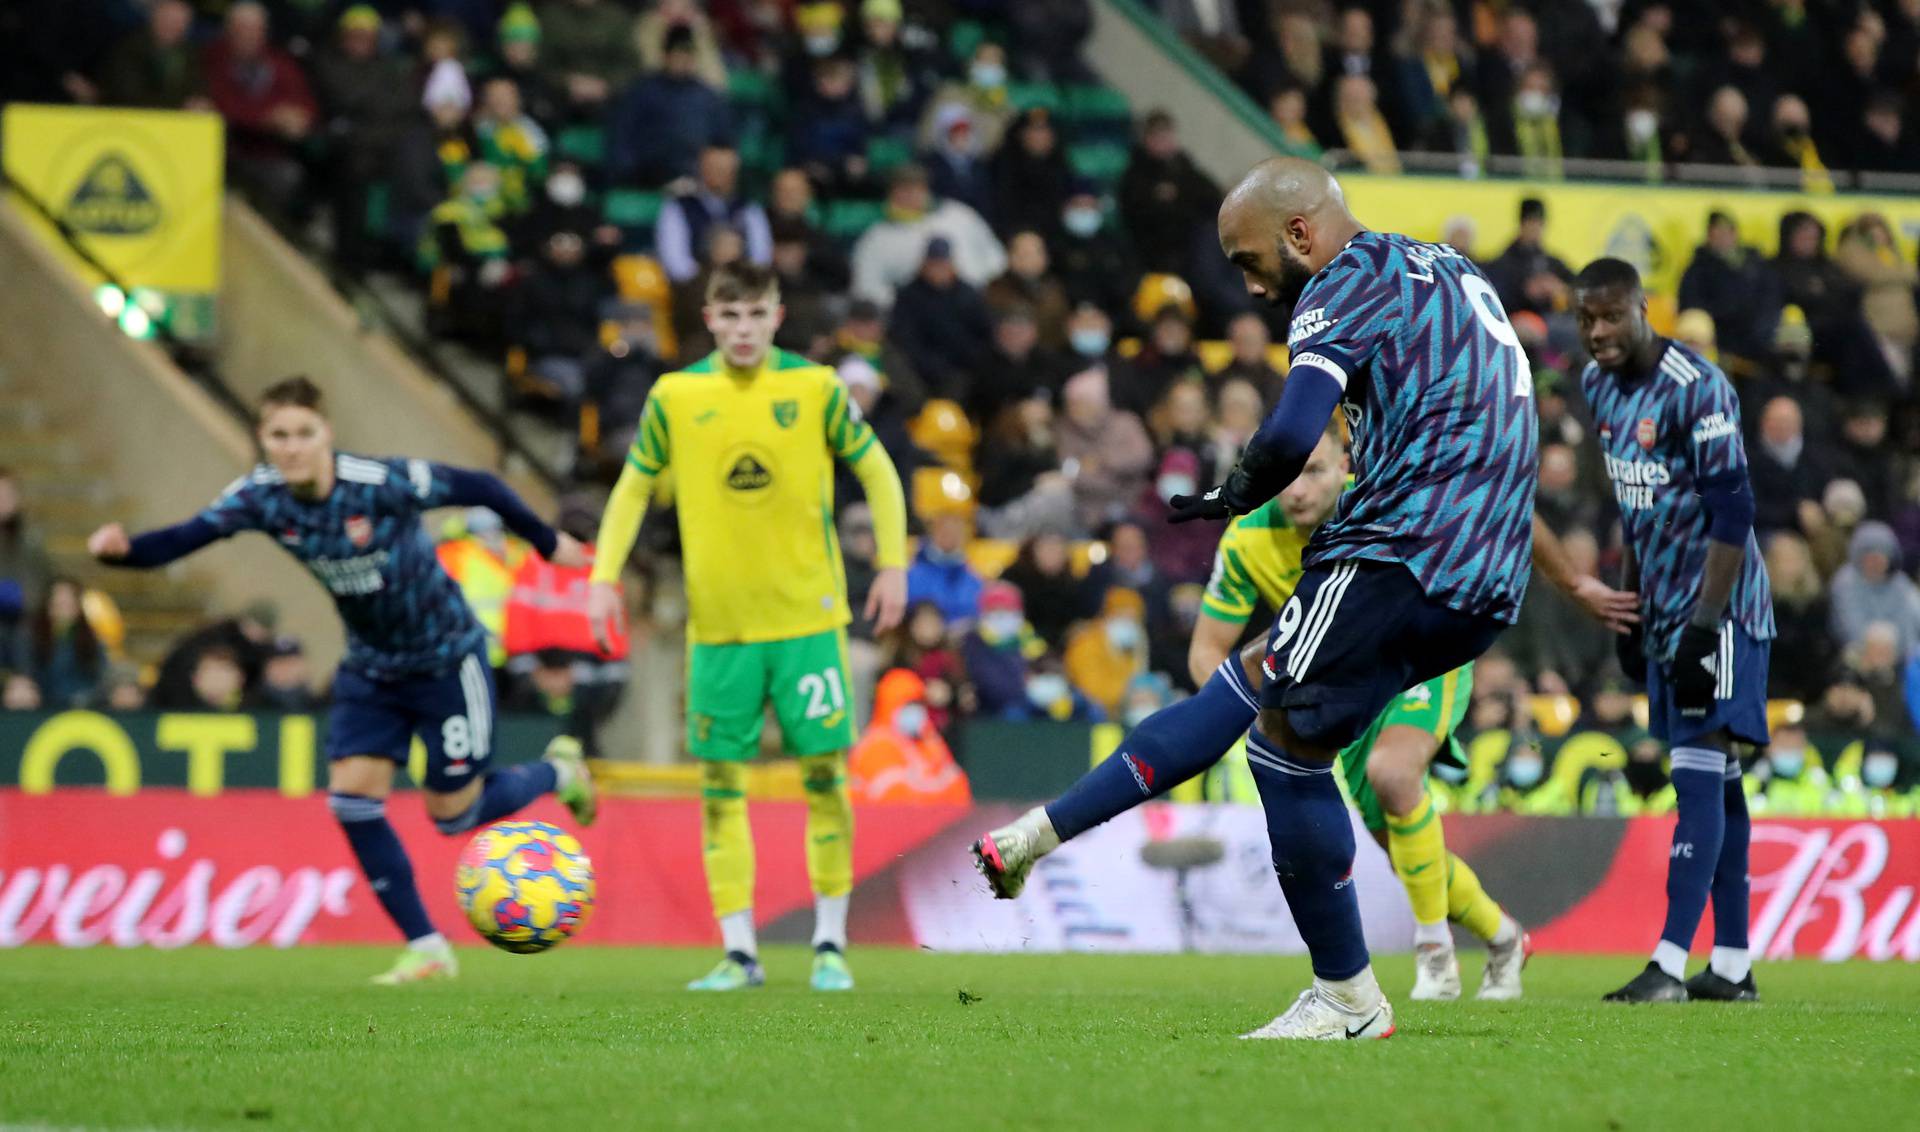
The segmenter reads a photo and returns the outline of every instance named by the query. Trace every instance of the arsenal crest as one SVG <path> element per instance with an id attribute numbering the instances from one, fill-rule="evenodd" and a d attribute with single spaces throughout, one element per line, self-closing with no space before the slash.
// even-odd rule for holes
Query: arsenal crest
<path id="1" fill-rule="evenodd" d="M 1655 445 L 1657 438 L 1657 428 L 1655 420 L 1650 417 L 1640 419 L 1637 426 L 1636 437 L 1638 442 L 1643 449 L 1650 451 Z"/>
<path id="2" fill-rule="evenodd" d="M 357 548 L 365 548 L 370 542 L 373 536 L 373 523 L 364 515 L 351 515 L 345 521 L 344 528 L 349 541 Z"/>

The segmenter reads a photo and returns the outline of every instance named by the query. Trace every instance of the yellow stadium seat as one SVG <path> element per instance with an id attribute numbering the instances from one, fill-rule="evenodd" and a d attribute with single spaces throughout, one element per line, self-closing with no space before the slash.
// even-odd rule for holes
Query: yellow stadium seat
<path id="1" fill-rule="evenodd" d="M 659 262 L 647 255 L 627 254 L 614 258 L 611 272 L 619 298 L 624 302 L 644 304 L 651 309 L 654 334 L 659 356 L 665 359 L 677 359 L 679 346 L 673 323 L 671 284 Z"/>
<path id="2" fill-rule="evenodd" d="M 1769 729 L 1774 730 L 1784 727 L 1800 725 L 1805 717 L 1805 706 L 1801 701 L 1788 699 L 1768 700 L 1767 713 Z"/>
<path id="3" fill-rule="evenodd" d="M 1229 342 L 1222 340 L 1202 340 L 1194 342 L 1194 352 L 1200 363 L 1202 369 L 1207 373 L 1215 373 L 1232 362 L 1232 348 Z"/>
<path id="4" fill-rule="evenodd" d="M 1142 278 L 1133 299 L 1133 312 L 1140 323 L 1148 323 L 1167 305 L 1177 306 L 1190 322 L 1197 317 L 1197 307 L 1191 287 L 1182 277 L 1169 273 L 1149 273 Z"/>
<path id="5" fill-rule="evenodd" d="M 1530 708 L 1537 728 L 1544 737 L 1557 738 L 1564 736 L 1569 732 L 1580 714 L 1580 704 L 1577 698 L 1570 695 L 1533 695 L 1530 701 Z"/>
<path id="6" fill-rule="evenodd" d="M 977 430 L 960 405 L 950 400 L 935 399 L 929 401 L 909 425 L 910 434 L 915 444 L 940 459 L 948 468 L 963 472 L 971 472 L 973 449 L 978 439 Z"/>
<path id="7" fill-rule="evenodd" d="M 971 517 L 975 509 L 974 491 L 965 477 L 952 469 L 939 467 L 925 467 L 914 470 L 912 486 L 912 511 L 923 520 L 944 514 L 958 514 Z"/>
<path id="8" fill-rule="evenodd" d="M 1088 540 L 1073 543 L 1070 548 L 1070 570 L 1077 577 L 1084 577 L 1092 567 L 1104 563 L 1108 555 L 1107 544 L 1101 541 Z"/>
<path id="9" fill-rule="evenodd" d="M 111 596 L 103 591 L 89 588 L 83 591 L 81 601 L 83 617 L 112 660 L 123 660 L 126 631 L 124 616 Z"/>
<path id="10" fill-rule="evenodd" d="M 969 565 L 978 575 L 987 580 L 997 579 L 1018 558 L 1019 544 L 1010 540 L 983 538 L 976 538 L 969 543 L 966 554 Z"/>

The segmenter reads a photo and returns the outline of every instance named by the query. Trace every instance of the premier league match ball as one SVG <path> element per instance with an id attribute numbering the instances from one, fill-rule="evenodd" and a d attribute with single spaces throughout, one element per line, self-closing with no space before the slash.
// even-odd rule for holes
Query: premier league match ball
<path id="1" fill-rule="evenodd" d="M 596 897 L 593 866 L 575 837 L 546 822 L 514 821 L 495 824 L 479 832 L 464 849 L 456 870 L 457 896 L 469 922 L 479 934 L 497 947 L 520 955 L 543 952 L 573 936 L 590 915 Z"/>

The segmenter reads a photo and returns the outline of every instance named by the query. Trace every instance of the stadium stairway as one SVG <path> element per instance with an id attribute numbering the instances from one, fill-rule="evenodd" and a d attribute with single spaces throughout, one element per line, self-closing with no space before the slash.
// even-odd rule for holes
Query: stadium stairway
<path id="1" fill-rule="evenodd" d="M 118 519 L 133 529 L 181 520 L 205 505 L 255 459 L 246 426 L 153 344 L 128 338 L 103 315 L 83 281 L 11 202 L 0 203 L 0 323 L 15 330 L 0 336 L 0 461 L 20 472 L 27 515 L 46 535 L 56 568 L 109 595 L 124 615 L 128 658 L 142 662 L 157 661 L 178 633 L 213 615 L 265 598 L 280 608 L 282 630 L 302 637 L 319 665 L 332 665 L 344 643 L 327 599 L 298 565 L 265 540 L 230 540 L 164 572 L 142 573 L 100 567 L 85 552 L 86 535 L 101 522 Z"/>

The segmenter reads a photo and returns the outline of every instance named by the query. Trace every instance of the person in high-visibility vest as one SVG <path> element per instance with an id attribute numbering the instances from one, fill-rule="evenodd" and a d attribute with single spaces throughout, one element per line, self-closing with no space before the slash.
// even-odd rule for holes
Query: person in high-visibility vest
<path id="1" fill-rule="evenodd" d="M 436 546 L 436 554 L 446 571 L 459 586 L 465 599 L 487 633 L 489 664 L 498 671 L 508 659 L 505 645 L 507 602 L 513 588 L 515 572 L 528 553 L 527 545 L 506 535 L 500 516 L 485 508 L 469 509 L 462 520 L 451 522 L 442 532 L 448 536 Z"/>

